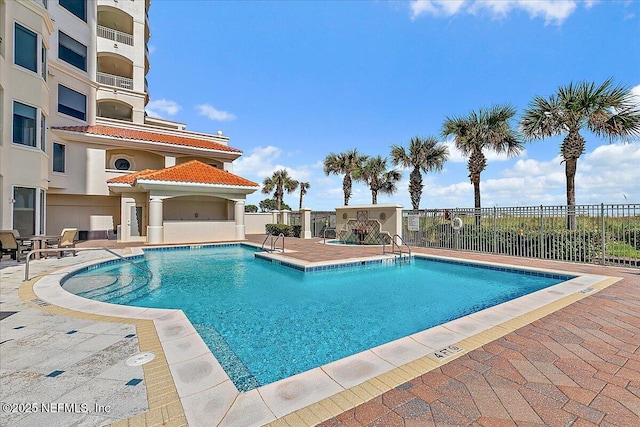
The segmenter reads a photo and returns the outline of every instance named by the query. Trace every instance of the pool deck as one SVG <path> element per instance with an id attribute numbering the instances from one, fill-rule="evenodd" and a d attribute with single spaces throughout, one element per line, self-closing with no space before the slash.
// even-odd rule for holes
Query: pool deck
<path id="1" fill-rule="evenodd" d="M 461 336 L 453 342 L 423 335 L 399 345 L 379 348 L 367 357 L 336 362 L 322 368 L 336 384 L 328 386 L 319 378 L 316 387 L 303 388 L 294 380 L 233 397 L 233 402 L 222 405 L 222 424 L 288 426 L 318 425 L 327 426 L 536 425 L 638 425 L 640 418 L 640 269 L 574 264 L 470 253 L 412 248 L 416 253 L 542 269 L 580 273 L 589 277 L 606 276 L 617 278 L 597 280 L 583 292 L 565 293 L 552 303 L 543 304 L 524 315 L 515 315 L 491 324 L 489 316 L 475 318 L 477 324 L 487 321 L 490 325 L 476 333 L 472 322 L 449 327 L 452 334 Z M 211 408 L 229 400 L 224 396 L 197 402 L 184 397 L 183 378 L 178 375 L 160 323 L 142 318 L 82 314 L 47 303 L 33 292 L 38 279 L 22 282 L 24 267 L 1 262 L 0 311 L 10 314 L 0 322 L 0 400 L 4 403 L 91 403 L 91 410 L 64 410 L 48 414 L 2 410 L 1 425 L 41 425 L 46 420 L 57 425 L 187 425 L 217 425 L 216 416 L 203 417 Z M 338 246 L 322 245 L 317 240 L 286 239 L 287 259 L 302 264 L 349 260 L 381 255 L 381 247 Z M 40 277 L 66 266 L 99 258 L 97 253 L 84 252 L 77 257 L 32 261 L 32 277 Z M 153 351 L 159 357 L 144 367 L 127 367 L 123 360 L 139 351 Z M 106 245 L 124 250 L 123 246 L 110 242 L 84 242 L 85 247 Z M 433 357 L 434 350 L 450 349 L 440 360 Z M 248 241 L 260 244 L 265 236 L 249 236 Z M 202 412 L 195 403 L 206 404 Z M 190 376 L 202 375 L 196 368 Z M 473 334 L 461 334 L 468 327 Z"/>

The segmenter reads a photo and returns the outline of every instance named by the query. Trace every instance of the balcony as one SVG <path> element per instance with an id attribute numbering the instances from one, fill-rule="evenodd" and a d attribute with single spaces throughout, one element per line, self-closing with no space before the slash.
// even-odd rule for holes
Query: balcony
<path id="1" fill-rule="evenodd" d="M 97 27 L 97 33 L 98 37 L 106 38 L 107 39 L 112 40 L 118 43 L 122 43 L 133 47 L 134 40 L 133 39 L 133 35 L 99 25 Z"/>
<path id="2" fill-rule="evenodd" d="M 101 72 L 97 72 L 97 82 L 101 84 L 112 86 L 129 90 L 133 90 L 133 79 L 126 77 L 119 76 Z"/>
<path id="3" fill-rule="evenodd" d="M 122 120 L 132 122 L 133 110 L 132 106 L 120 101 L 112 99 L 106 99 L 97 101 L 97 116 L 100 117 Z"/>

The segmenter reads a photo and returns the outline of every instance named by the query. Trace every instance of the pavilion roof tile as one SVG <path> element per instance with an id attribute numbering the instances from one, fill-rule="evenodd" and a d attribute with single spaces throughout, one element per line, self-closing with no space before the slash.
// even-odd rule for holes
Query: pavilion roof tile
<path id="1" fill-rule="evenodd" d="M 108 180 L 107 183 L 117 183 L 134 185 L 139 180 L 184 183 L 192 183 L 216 185 L 224 185 L 254 187 L 260 186 L 256 183 L 241 177 L 196 160 L 193 160 L 167 168 L 158 170 L 144 170 Z"/>

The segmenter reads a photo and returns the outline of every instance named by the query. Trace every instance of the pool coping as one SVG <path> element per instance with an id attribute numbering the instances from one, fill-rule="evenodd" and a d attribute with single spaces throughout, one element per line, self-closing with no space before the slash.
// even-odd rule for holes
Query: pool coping
<path id="1" fill-rule="evenodd" d="M 458 319 L 327 364 L 244 393 L 239 392 L 181 310 L 128 307 L 89 300 L 69 293 L 60 287 L 60 280 L 73 271 L 105 262 L 108 258 L 61 269 L 30 283 L 33 295 L 65 314 L 97 320 L 125 322 L 140 325 L 148 339 L 141 337 L 141 351 L 153 351 L 156 355 L 155 365 L 145 370 L 145 380 L 148 391 L 150 412 L 172 404 L 171 414 L 179 417 L 181 412 L 191 426 L 206 425 L 314 425 L 350 409 L 498 338 L 621 280 L 616 277 L 537 268 L 522 268 L 510 264 L 464 260 L 441 256 L 416 254 L 415 256 L 432 259 L 451 260 L 455 263 L 489 265 L 502 268 L 577 276 L 572 279 Z M 286 253 L 261 253 L 261 258 L 305 268 L 393 259 L 391 255 L 343 259 L 339 261 L 308 262 L 286 257 Z M 143 254 L 142 248 L 131 248 L 126 256 L 133 257 Z M 257 246 L 246 242 L 220 244 Z M 200 246 L 221 246 L 214 243 Z"/>

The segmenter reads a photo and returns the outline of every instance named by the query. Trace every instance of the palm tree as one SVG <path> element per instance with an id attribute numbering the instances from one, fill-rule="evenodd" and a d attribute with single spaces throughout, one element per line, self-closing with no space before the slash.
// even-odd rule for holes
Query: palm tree
<path id="1" fill-rule="evenodd" d="M 409 186 L 409 192 L 413 208 L 415 210 L 419 209 L 420 201 L 423 187 L 421 170 L 426 173 L 430 171 L 440 171 L 448 158 L 448 148 L 444 145 L 439 143 L 435 137 L 421 138 L 417 136 L 410 140 L 408 150 L 401 146 L 395 145 L 391 145 L 391 155 L 393 165 L 413 169 L 410 175 Z"/>
<path id="2" fill-rule="evenodd" d="M 352 181 L 354 177 L 354 173 L 361 167 L 363 163 L 367 160 L 368 156 L 358 153 L 357 149 L 353 149 L 339 154 L 331 153 L 324 159 L 324 171 L 326 175 L 333 174 L 344 174 L 343 183 L 344 201 L 344 205 L 347 206 L 352 193 Z"/>
<path id="3" fill-rule="evenodd" d="M 364 182 L 368 185 L 371 191 L 372 199 L 372 204 L 377 204 L 377 196 L 378 192 L 389 195 L 394 194 L 397 190 L 397 183 L 402 177 L 401 172 L 395 169 L 387 170 L 387 165 L 388 159 L 379 156 L 368 159 L 364 164 L 355 174 L 356 179 Z"/>
<path id="4" fill-rule="evenodd" d="M 569 213 L 567 220 L 568 230 L 575 230 L 575 178 L 578 159 L 585 150 L 585 140 L 579 131 L 586 129 L 601 137 L 608 137 L 611 142 L 617 138 L 627 139 L 640 136 L 640 107 L 629 89 L 621 86 L 614 87 L 611 78 L 607 80 L 597 87 L 594 83 L 582 82 L 559 87 L 557 93 L 547 98 L 536 96 L 525 111 L 520 123 L 524 136 L 530 139 L 540 139 L 567 134 L 561 145 L 561 153 L 565 163 L 566 187 L 566 196 Z"/>
<path id="5" fill-rule="evenodd" d="M 465 117 L 447 117 L 443 125 L 442 135 L 446 137 L 452 134 L 455 138 L 454 142 L 456 148 L 469 158 L 468 162 L 469 178 L 474 187 L 474 205 L 477 211 L 476 224 L 479 225 L 479 211 L 481 207 L 480 186 L 481 172 L 487 167 L 487 160 L 483 152 L 487 149 L 500 153 L 506 153 L 510 158 L 520 153 L 524 147 L 515 130 L 511 128 L 509 121 L 516 113 L 515 108 L 509 105 L 496 105 L 489 109 L 481 109 L 477 112 L 472 111 Z"/>
<path id="6" fill-rule="evenodd" d="M 269 194 L 275 190 L 274 197 L 277 201 L 277 209 L 281 210 L 283 195 L 286 190 L 288 194 L 294 192 L 297 188 L 299 183 L 290 177 L 285 169 L 274 171 L 270 178 L 264 178 L 263 184 L 262 193 Z"/>
<path id="7" fill-rule="evenodd" d="M 306 182 L 299 182 L 300 193 L 300 197 L 299 210 L 302 210 L 303 196 L 307 194 L 307 192 L 310 187 L 310 183 Z"/>

